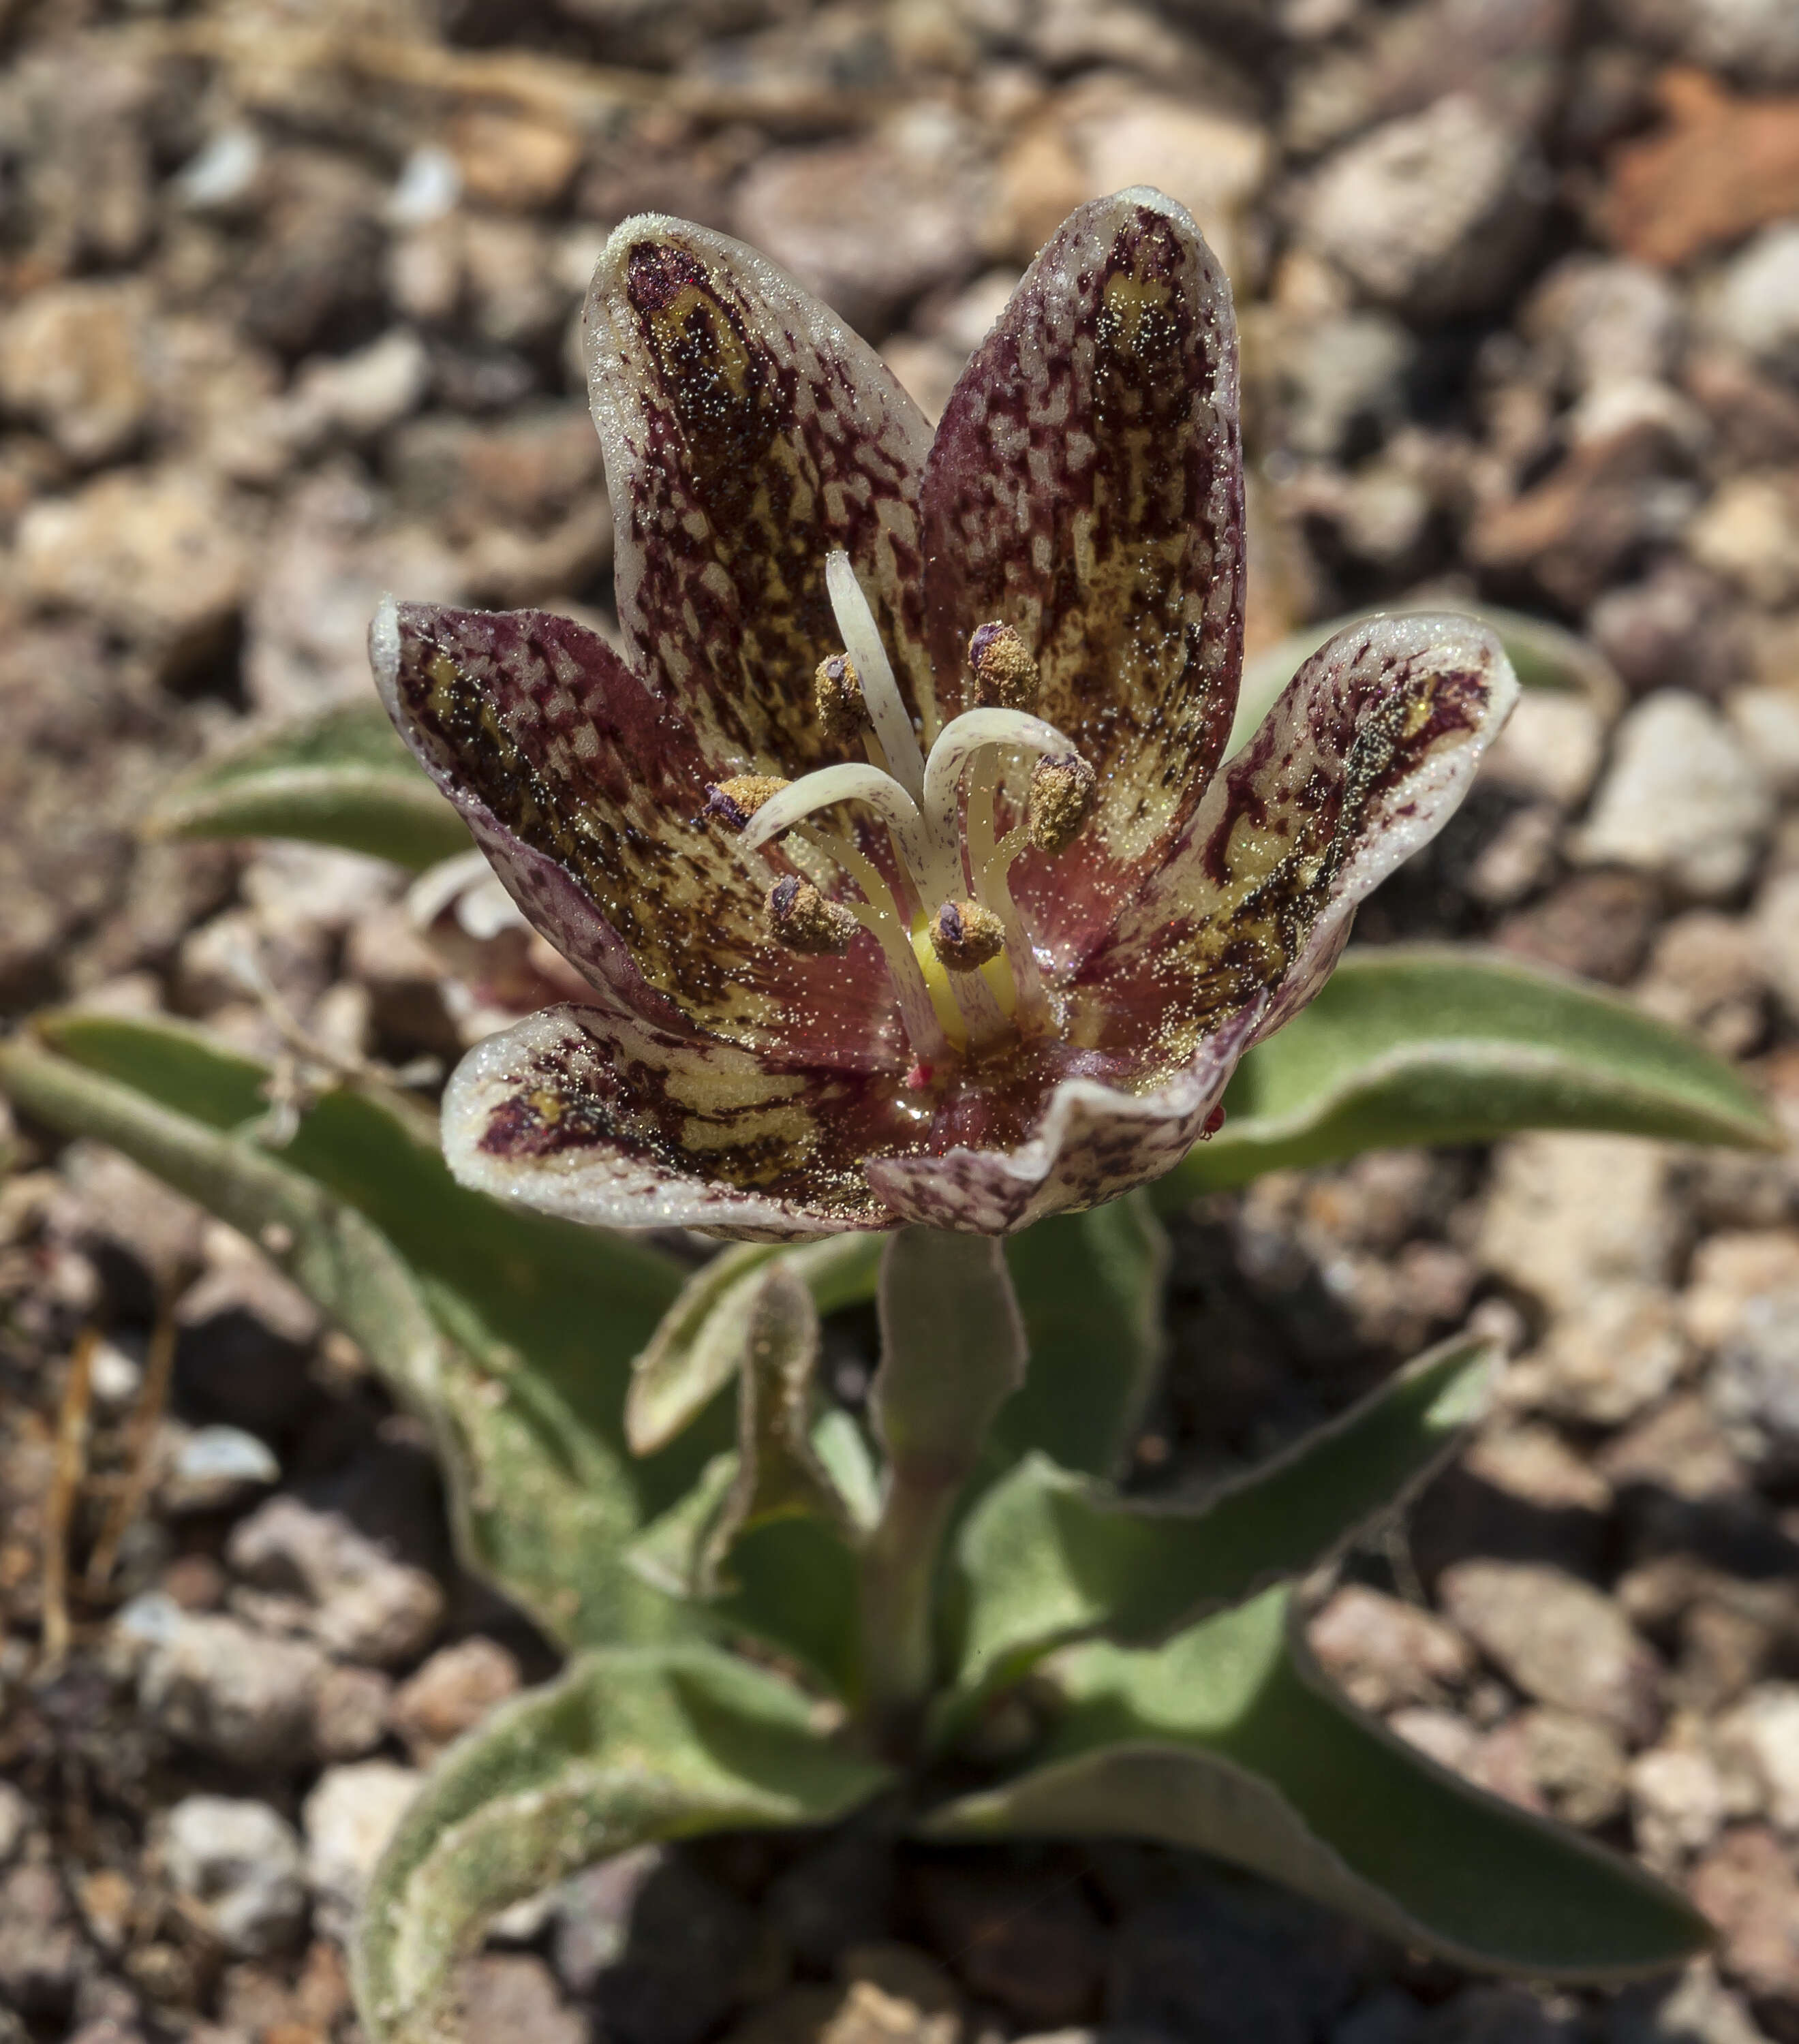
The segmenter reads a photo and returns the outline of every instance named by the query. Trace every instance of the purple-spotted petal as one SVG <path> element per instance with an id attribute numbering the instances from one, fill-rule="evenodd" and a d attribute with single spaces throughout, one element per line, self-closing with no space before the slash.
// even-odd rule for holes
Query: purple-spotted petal
<path id="1" fill-rule="evenodd" d="M 1054 1213 L 1093 1208 L 1162 1176 L 1179 1162 L 1205 1131 L 1242 1054 L 1254 1037 L 1259 1012 L 1252 1007 L 1199 1043 L 1190 1062 L 1154 1090 L 1137 1095 L 1089 1078 L 1067 1079 L 1058 1085 L 1034 1134 L 1026 1143 L 1006 1151 L 956 1147 L 942 1152 L 871 1160 L 867 1175 L 900 1220 L 943 1229 L 990 1234 L 1013 1233 Z"/>
<path id="2" fill-rule="evenodd" d="M 583 1223 L 626 1227 L 690 1226 L 755 1239 L 796 1239 L 828 1232 L 891 1227 L 895 1216 L 865 1182 L 859 1155 L 868 1082 L 853 1074 L 787 1072 L 737 1047 L 658 1025 L 610 1005 L 547 1009 L 479 1045 L 456 1068 L 444 1097 L 442 1127 L 445 1158 L 459 1181 L 502 1198 Z"/>
<path id="3" fill-rule="evenodd" d="M 803 1055 L 808 1062 L 854 1069 L 903 1065 L 906 1055 L 872 939 L 859 938 L 848 958 L 803 959 L 767 939 L 762 904 L 774 871 L 728 834 L 697 819 L 705 802 L 708 768 L 694 733 L 652 696 L 600 637 L 579 624 L 541 613 L 475 613 L 415 605 L 383 605 L 371 635 L 371 659 L 388 712 L 427 770 L 456 805 L 526 916 L 588 978 L 664 1028 L 697 1027 L 755 1048 Z"/>
<path id="4" fill-rule="evenodd" d="M 841 647 L 825 584 L 827 555 L 845 550 L 875 611 L 901 684 L 932 732 L 936 717 L 921 628 L 917 489 L 931 436 L 922 415 L 871 348 L 761 255 L 720 234 L 659 215 L 627 220 L 612 236 L 592 281 L 585 326 L 590 391 L 617 522 L 614 562 L 618 614 L 638 663 L 658 692 L 677 699 L 709 755 L 792 777 L 837 754 L 825 743 L 813 694 L 816 664 Z"/>
<path id="5" fill-rule="evenodd" d="M 1160 855 L 1200 799 L 1231 727 L 1241 657 L 1244 517 L 1235 325 L 1228 281 L 1183 207 L 1142 187 L 1082 207 L 1037 257 L 998 324 L 971 362 L 946 407 L 925 472 L 926 626 L 946 704 L 972 628 L 993 619 L 1013 625 L 1038 658 L 1043 682 L 1037 713 L 1068 734 L 1100 776 L 1101 794 L 1075 866 L 1021 865 L 1018 891 L 1067 949 L 1110 920 L 1115 902 Z"/>
<path id="6" fill-rule="evenodd" d="M 1437 832 L 1464 797 L 1482 754 L 1510 713 L 1518 683 L 1500 642 L 1488 628 L 1463 616 L 1441 614 L 1374 618 L 1336 637 L 1301 667 L 1254 736 L 1217 777 L 1171 860 L 1083 966 L 1078 1001 L 1104 1020 L 1091 1033 L 1154 1034 L 1166 1055 L 1181 1055 L 1230 1017 L 1265 1001 L 1255 1034 L 1265 1036 L 1313 997 L 1340 953 L 1355 908 L 1377 884 Z"/>

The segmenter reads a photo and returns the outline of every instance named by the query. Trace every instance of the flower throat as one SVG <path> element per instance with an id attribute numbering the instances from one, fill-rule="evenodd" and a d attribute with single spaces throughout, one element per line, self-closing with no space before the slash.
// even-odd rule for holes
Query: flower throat
<path id="1" fill-rule="evenodd" d="M 764 911 L 771 937 L 794 951 L 841 956 L 861 928 L 880 944 L 922 1084 L 936 1062 L 954 1055 L 981 1058 L 1020 1040 L 1051 1034 L 1055 1025 L 1036 958 L 1009 886 L 1009 868 L 1028 844 L 1053 855 L 1074 841 L 1092 809 L 1097 777 L 1065 735 L 1033 713 L 1040 686 L 1036 664 L 1018 634 L 1001 623 L 984 624 L 971 636 L 967 655 L 978 706 L 951 720 L 925 756 L 894 674 L 874 616 L 844 551 L 827 557 L 826 585 L 844 651 L 821 661 L 814 678 L 818 713 L 828 740 L 846 745 L 859 738 L 867 760 L 824 767 L 790 782 L 772 775 L 739 775 L 711 786 L 706 813 L 756 850 L 789 833 L 832 862 L 859 889 L 859 899 L 829 900 L 809 881 L 790 874 L 769 889 Z M 886 828 L 899 880 L 898 888 L 851 839 L 810 820 L 820 812 L 851 801 L 865 805 Z M 1001 836 L 997 820 L 1001 750 L 1009 747 L 1036 755 L 1024 819 Z"/>

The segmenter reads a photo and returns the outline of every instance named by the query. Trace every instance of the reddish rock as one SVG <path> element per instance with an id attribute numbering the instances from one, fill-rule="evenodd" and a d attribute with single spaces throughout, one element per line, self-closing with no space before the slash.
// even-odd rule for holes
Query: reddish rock
<path id="1" fill-rule="evenodd" d="M 1728 1833 L 1696 1867 L 1689 1884 L 1690 1898 L 1720 1932 L 1723 1970 L 1755 1995 L 1789 2000 L 1799 1997 L 1799 1876 L 1774 1831 L 1762 1825 L 1739 1827 Z"/>
<path id="2" fill-rule="evenodd" d="M 1613 159 L 1609 185 L 1601 212 L 1601 227 L 1615 244 L 1639 259 L 1673 268 L 1710 249 L 1729 245 L 1766 223 L 1799 210 L 1799 97 L 1737 98 L 1701 71 L 1682 68 L 1665 74 L 1659 92 L 1670 124 L 1661 132 L 1620 147 Z"/>

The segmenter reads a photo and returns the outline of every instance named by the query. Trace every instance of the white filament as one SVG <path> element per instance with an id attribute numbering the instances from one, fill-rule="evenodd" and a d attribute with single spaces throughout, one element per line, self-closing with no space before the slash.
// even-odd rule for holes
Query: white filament
<path id="1" fill-rule="evenodd" d="M 858 582 L 846 551 L 829 553 L 826 565 L 826 586 L 843 644 L 860 681 L 863 698 L 888 770 L 917 804 L 922 797 L 925 766 L 918 740 L 886 655 L 874 615 Z"/>

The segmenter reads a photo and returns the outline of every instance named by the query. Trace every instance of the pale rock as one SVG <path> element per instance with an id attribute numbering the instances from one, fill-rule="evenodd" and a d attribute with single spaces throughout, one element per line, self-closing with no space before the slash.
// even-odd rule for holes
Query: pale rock
<path id="1" fill-rule="evenodd" d="M 1360 1585 L 1351 1584 L 1339 1589 L 1311 1620 L 1307 1635 L 1312 1650 L 1326 1671 L 1358 1707 L 1382 1714 L 1402 1704 L 1435 1704 L 1446 1691 L 1459 1687 L 1473 1671 L 1474 1657 L 1466 1641 L 1432 1613 Z"/>
<path id="2" fill-rule="evenodd" d="M 1480 1733 L 1464 1716 L 1441 1707 L 1407 1705 L 1393 1712 L 1387 1720 L 1390 1730 L 1443 1767 L 1471 1780 L 1478 1772 L 1482 1742 Z"/>
<path id="3" fill-rule="evenodd" d="M 151 401 L 142 353 L 150 308 L 141 286 L 134 282 L 92 280 L 52 285 L 28 294 L 0 325 L 0 406 L 40 426 L 71 459 L 84 465 L 102 463 L 126 452 L 144 428 Z"/>
<path id="4" fill-rule="evenodd" d="M 156 656 L 165 671 L 174 670 L 209 651 L 240 605 L 251 577 L 257 518 L 252 509 L 195 470 L 172 468 L 133 470 L 104 474 L 71 497 L 40 498 L 21 517 L 16 533 L 17 563 L 22 592 L 36 603 L 83 613 Z"/>
<path id="5" fill-rule="evenodd" d="M 1419 113 L 1388 121 L 1342 148 L 1318 172 L 1303 204 L 1300 229 L 1310 245 L 1340 266 L 1373 298 L 1420 317 L 1443 317 L 1493 304 L 1508 290 L 1534 237 L 1541 208 L 1542 181 L 1528 135 L 1505 125 L 1472 94 L 1455 92 Z"/>
<path id="6" fill-rule="evenodd" d="M 1474 1435 L 1463 1457 L 1463 1468 L 1479 1481 L 1547 1512 L 1579 1511 L 1603 1514 L 1610 1508 L 1613 1498 L 1609 1484 L 1551 1427 L 1528 1424 L 1484 1427 Z M 1513 1374 L 1529 1366 L 1528 1358 L 1523 1364 L 1514 1364 L 1503 1381 L 1508 1402 L 1511 1402 Z"/>
<path id="7" fill-rule="evenodd" d="M 1244 263 L 1244 235 L 1248 209 L 1267 178 L 1271 161 L 1270 140 L 1262 127 L 1234 114 L 1171 96 L 1125 86 L 1119 81 L 1101 78 L 1072 94 L 1062 112 L 1090 198 L 1140 185 L 1152 186 L 1186 206 L 1229 276 L 1240 276 Z"/>
<path id="8" fill-rule="evenodd" d="M 1746 1472 L 1699 1393 L 1688 1393 L 1672 1398 L 1639 1419 L 1630 1429 L 1606 1444 L 1591 1466 L 1597 1477 L 1609 1487 L 1647 1486 L 1695 1503 L 1740 1489 L 1747 1481 Z"/>
<path id="9" fill-rule="evenodd" d="M 382 1742 L 390 1722 L 393 1694 L 392 1681 L 377 1670 L 350 1665 L 334 1665 L 323 1675 L 315 1696 L 313 1747 L 317 1756 L 328 1765 L 363 1758 Z"/>
<path id="10" fill-rule="evenodd" d="M 369 619 L 384 591 L 399 589 L 418 601 L 454 603 L 464 595 L 456 560 L 439 537 L 421 526 L 390 525 L 367 486 L 344 471 L 329 467 L 302 482 L 283 505 L 271 531 L 267 571 L 259 578 L 247 611 L 244 672 L 246 692 L 253 709 L 272 717 L 290 720 L 344 701 L 366 701 L 370 687 L 367 640 Z"/>
<path id="11" fill-rule="evenodd" d="M 33 1812 L 23 1792 L 10 1781 L 0 1781 L 0 1865 L 4 1865 L 16 1856 L 31 1827 Z"/>
<path id="12" fill-rule="evenodd" d="M 1768 2038 L 1751 2018 L 1743 1997 L 1723 1986 L 1714 1962 L 1709 1958 L 1692 1962 L 1670 1993 L 1658 1988 L 1628 1990 L 1615 2000 L 1611 2011 L 1606 2044 L 1769 2044 Z"/>
<path id="13" fill-rule="evenodd" d="M 1653 1747 L 1636 1756 L 1628 1764 L 1628 1787 L 1637 1850 L 1651 1865 L 1666 1875 L 1674 1873 L 1685 1859 L 1707 1848 L 1720 1831 L 1727 1814 L 1724 1785 L 1716 1767 L 1707 1753 L 1695 1746 L 1670 1744 Z"/>
<path id="14" fill-rule="evenodd" d="M 483 340 L 504 348 L 530 348 L 552 332 L 569 309 L 569 298 L 558 277 L 553 242 L 534 221 L 476 213 L 461 217 L 462 265 L 476 330 Z"/>
<path id="15" fill-rule="evenodd" d="M 1756 1299 L 1774 1291 L 1799 1292 L 1799 1230 L 1783 1228 L 1723 1231 L 1709 1236 L 1695 1248 L 1682 1300 L 1682 1316 L 1689 1337 L 1702 1348 L 1714 1349 L 1736 1332 L 1745 1309 Z"/>
<path id="16" fill-rule="evenodd" d="M 1790 2004 L 1799 1994 L 1799 1877 L 1788 1851 L 1770 1829 L 1750 1824 L 1726 1831 L 1694 1869 L 1688 1889 L 1692 1900 L 1720 1932 L 1721 1969 L 1754 1995 Z"/>
<path id="17" fill-rule="evenodd" d="M 528 115 L 473 105 L 465 107 L 452 122 L 448 137 L 449 150 L 460 188 L 477 202 L 521 213 L 552 207 L 567 188 L 582 158 L 582 138 L 572 127 L 548 115 Z"/>
<path id="18" fill-rule="evenodd" d="M 1720 337 L 1755 356 L 1787 369 L 1799 368 L 1799 222 L 1787 221 L 1766 228 L 1729 263 L 1705 308 L 1709 323 Z"/>
<path id="19" fill-rule="evenodd" d="M 377 904 L 397 899 L 401 884 L 390 862 L 333 847 L 292 840 L 278 840 L 263 844 L 247 863 L 240 881 L 240 893 L 266 930 L 282 932 L 306 926 L 318 926 L 336 933 L 347 929 Z"/>
<path id="20" fill-rule="evenodd" d="M 1487 1740 L 1487 1765 L 1493 1767 L 1495 1742 L 1509 1735 L 1516 1743 L 1525 1780 L 1542 1806 L 1567 1823 L 1589 1831 L 1609 1823 L 1624 1809 L 1627 1796 L 1627 1756 L 1614 1731 L 1594 1718 L 1540 1706 L 1521 1712 Z"/>
<path id="21" fill-rule="evenodd" d="M 1799 482 L 1784 471 L 1757 471 L 1727 478 L 1697 513 L 1686 533 L 1687 550 L 1696 561 L 1729 582 L 1760 605 L 1777 609 L 1799 599 Z"/>
<path id="22" fill-rule="evenodd" d="M 1722 1344 L 1706 1385 L 1713 1412 L 1736 1450 L 1768 1475 L 1780 1476 L 1799 1466 L 1799 1289 L 1789 1288 L 1759 1295 L 1747 1301 L 1728 1339 Z"/>
<path id="23" fill-rule="evenodd" d="M 1309 459 L 1336 460 L 1355 438 L 1367 435 L 1383 437 L 1405 417 L 1406 382 L 1417 355 L 1417 343 L 1397 321 L 1380 311 L 1367 310 L 1285 323 L 1278 335 L 1278 359 L 1286 406 L 1286 444 L 1295 453 Z"/>
<path id="24" fill-rule="evenodd" d="M 1776 1681 L 1757 1685 L 1717 1723 L 1713 1731 L 1721 1759 L 1737 1763 L 1751 1776 L 1759 1791 L 1759 1811 L 1782 1832 L 1799 1835 L 1799 1684 Z"/>
<path id="25" fill-rule="evenodd" d="M 458 1973 L 457 1987 L 462 2004 L 462 2034 L 471 2040 L 505 2040 L 505 2044 L 588 2044 L 592 2034 L 586 2018 L 567 2004 L 551 1969 L 532 1954 L 489 1952 L 465 1963 Z"/>
<path id="26" fill-rule="evenodd" d="M 1505 1385 L 1507 1401 L 1573 1420 L 1605 1426 L 1624 1425 L 1664 1397 L 1678 1380 L 1689 1356 L 1675 1301 L 1664 1289 L 1646 1283 L 1620 1282 L 1597 1286 L 1553 1320 L 1540 1345 L 1513 1365 Z"/>
<path id="27" fill-rule="evenodd" d="M 285 1950 L 295 1941 L 305 1922 L 307 1900 L 300 1842 L 290 1825 L 272 1808 L 258 1801 L 195 1794 L 184 1798 L 167 1812 L 162 1840 L 163 1860 L 175 1891 L 198 1906 L 209 1929 L 226 1951 L 241 1957 L 260 1957 Z"/>
<path id="28" fill-rule="evenodd" d="M 1773 815 L 1769 790 L 1731 728 L 1712 707 L 1682 690 L 1665 690 L 1636 705 L 1619 726 L 1612 760 L 1586 822 L 1573 840 L 1574 855 L 1586 864 L 1618 864 L 1662 878 L 1693 898 L 1709 900 L 1729 896 L 1749 878 Z"/>
<path id="29" fill-rule="evenodd" d="M 1674 917 L 1658 933 L 1647 966 L 1634 990 L 1636 1000 L 1648 1012 L 1701 1034 L 1720 1056 L 1739 1056 L 1754 1047 L 1765 1030 L 1766 982 L 1755 927 L 1748 919 L 1698 909 Z"/>
<path id="30" fill-rule="evenodd" d="M 1520 323 L 1525 335 L 1546 352 L 1548 367 L 1563 385 L 1582 394 L 1620 381 L 1660 382 L 1673 369 L 1686 323 L 1682 295 L 1666 276 L 1647 265 L 1623 259 L 1579 254 L 1557 263 L 1532 294 Z"/>
<path id="31" fill-rule="evenodd" d="M 477 1635 L 438 1650 L 399 1690 L 394 1700 L 394 1722 L 417 1764 L 427 1766 L 444 1747 L 480 1723 L 499 1704 L 518 1691 L 522 1677 L 516 1658 L 494 1641 Z"/>
<path id="32" fill-rule="evenodd" d="M 881 348 L 882 359 L 930 423 L 934 426 L 941 417 L 966 363 L 966 358 L 941 340 L 905 332 L 891 337 Z"/>
<path id="33" fill-rule="evenodd" d="M 1571 810 L 1585 797 L 1598 771 L 1605 744 L 1605 724 L 1595 705 L 1584 695 L 1570 691 L 1532 688 L 1522 691 L 1509 717 L 1483 758 L 1479 771 L 1483 781 L 1551 803 L 1562 811 Z"/>
<path id="34" fill-rule="evenodd" d="M 906 117 L 871 136 L 806 148 L 772 150 L 759 156 L 737 187 L 733 206 L 736 229 L 859 329 L 878 328 L 906 299 L 970 271 L 979 263 L 982 203 L 978 176 L 970 184 L 970 136 L 947 113 L 940 122 Z"/>
<path id="35" fill-rule="evenodd" d="M 424 1781 L 417 1770 L 375 1758 L 330 1768 L 321 1775 L 304 1803 L 302 1823 L 306 1845 L 306 1868 L 318 1927 L 328 1935 L 347 1940 L 371 1871 Z"/>
<path id="36" fill-rule="evenodd" d="M 179 1432 L 170 1443 L 156 1487 L 157 1502 L 163 1510 L 175 1516 L 225 1510 L 279 1481 L 281 1468 L 273 1453 L 261 1439 L 239 1427 L 217 1424 Z"/>
<path id="37" fill-rule="evenodd" d="M 1540 1702 L 1601 1720 L 1628 1738 L 1643 1739 L 1653 1730 L 1657 1717 L 1655 1659 L 1616 1604 L 1590 1585 L 1553 1566 L 1471 1559 L 1453 1564 L 1441 1577 L 1438 1592 L 1447 1616 L 1518 1687 Z"/>
<path id="38" fill-rule="evenodd" d="M 264 1637 L 229 1616 L 184 1612 L 167 1600 L 141 1599 L 120 1616 L 126 1637 L 137 1649 L 137 1698 L 144 1714 L 173 1736 L 233 1765 L 251 1770 L 286 1768 L 298 1762 L 309 1744 L 314 1696 L 327 1664 L 317 1648 L 303 1642 Z M 167 1609 L 145 1610 L 153 1602 Z"/>
<path id="39" fill-rule="evenodd" d="M 1612 1283 L 1656 1285 L 1669 1279 L 1681 1242 L 1682 1223 L 1667 1185 L 1667 1152 L 1655 1145 L 1623 1136 L 1552 1132 L 1518 1136 L 1501 1147 L 1476 1245 L 1477 1259 L 1486 1268 L 1560 1312 L 1577 1310 L 1595 1288 Z"/>
<path id="40" fill-rule="evenodd" d="M 1799 869 L 1773 874 L 1762 888 L 1754 910 L 1754 927 L 1758 944 L 1759 962 L 1787 1016 L 1799 1020 Z"/>
<path id="41" fill-rule="evenodd" d="M 1707 67 L 1729 72 L 1754 85 L 1769 86 L 1799 81 L 1799 18 L 1787 0 L 1611 0 L 1610 10 L 1619 29 Z"/>
<path id="42" fill-rule="evenodd" d="M 442 1619 L 443 1591 L 429 1572 L 396 1559 L 339 1513 L 317 1510 L 290 1495 L 273 1497 L 234 1528 L 225 1550 L 231 1566 L 260 1589 L 298 1593 L 312 1602 L 311 1630 L 321 1642 L 343 1657 L 383 1668 L 406 1661 L 424 1649 Z"/>
<path id="43" fill-rule="evenodd" d="M 1799 689 L 1752 686 L 1732 690 L 1724 701 L 1724 713 L 1762 777 L 1777 795 L 1786 799 L 1799 793 Z"/>
<path id="44" fill-rule="evenodd" d="M 422 340 L 409 327 L 398 326 L 361 348 L 344 356 L 314 358 L 302 365 L 274 426 L 286 434 L 297 450 L 311 450 L 335 433 L 356 440 L 367 440 L 390 427 L 416 409 L 430 386 L 432 371 L 429 355 Z"/>

